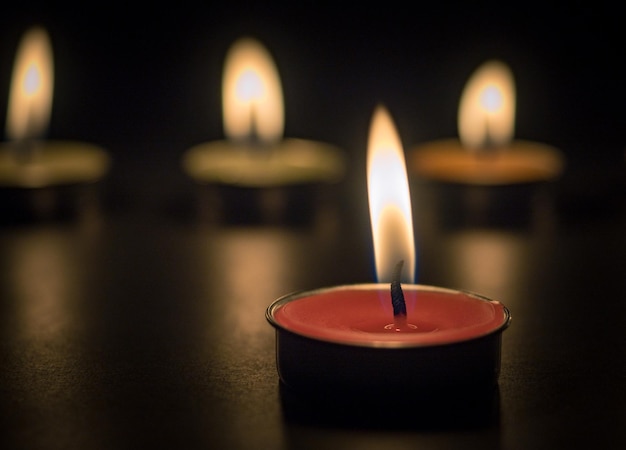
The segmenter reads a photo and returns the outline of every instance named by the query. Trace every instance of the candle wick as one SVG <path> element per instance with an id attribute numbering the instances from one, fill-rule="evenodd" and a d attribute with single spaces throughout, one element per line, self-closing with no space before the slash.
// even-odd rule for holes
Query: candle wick
<path id="1" fill-rule="evenodd" d="M 404 262 L 403 260 L 400 260 L 395 267 L 393 276 L 391 284 L 391 298 L 393 309 L 393 314 L 396 319 L 402 318 L 406 318 L 407 313 L 406 310 L 406 305 L 400 281 L 401 277 L 401 273 Z"/>
<path id="2" fill-rule="evenodd" d="M 261 141 L 258 134 L 257 129 L 257 110 L 256 106 L 253 101 L 250 106 L 250 126 L 247 138 L 248 142 L 254 147 L 260 147 Z"/>
<path id="3" fill-rule="evenodd" d="M 255 104 L 253 102 L 250 107 L 250 126 L 248 132 L 240 138 L 241 143 L 243 148 L 245 148 L 247 152 L 247 156 L 257 159 L 269 159 L 272 155 L 272 143 L 262 139 L 258 129 L 258 123 L 256 118 L 259 113 Z"/>
<path id="4" fill-rule="evenodd" d="M 485 159 L 491 159 L 498 155 L 500 151 L 500 145 L 496 141 L 493 136 L 489 120 L 485 117 L 485 137 L 483 145 L 480 148 L 478 152 L 479 157 Z"/>

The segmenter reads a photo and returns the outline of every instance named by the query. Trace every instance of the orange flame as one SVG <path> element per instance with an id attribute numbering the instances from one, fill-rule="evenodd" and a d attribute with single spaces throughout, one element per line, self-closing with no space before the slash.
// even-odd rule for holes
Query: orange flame
<path id="1" fill-rule="evenodd" d="M 415 265 L 415 251 L 409 186 L 402 146 L 392 119 L 386 108 L 379 106 L 375 111 L 372 118 L 369 137 L 367 160 L 367 176 L 370 217 L 373 236 L 376 271 L 379 283 L 392 281 L 394 266 L 403 259 L 405 269 L 402 281 L 413 283 L 414 279 Z"/>
<path id="2" fill-rule="evenodd" d="M 256 40 L 249 38 L 241 38 L 231 48 L 227 56 L 223 76 L 223 110 L 225 134 L 232 139 L 246 139 L 251 137 L 266 143 L 272 143 L 282 138 L 284 126 L 284 112 L 282 88 L 278 72 L 268 51 Z"/>
<path id="3" fill-rule="evenodd" d="M 34 27 L 26 32 L 20 43 L 15 60 L 9 97 L 9 104 L 6 130 L 8 138 L 13 140 L 37 138 L 44 134 L 48 126 L 51 111 L 54 79 L 52 50 L 47 32 L 39 27 Z"/>
<path id="4" fill-rule="evenodd" d="M 498 61 L 489 61 L 477 69 L 468 82 L 464 90 L 459 107 L 458 118 L 459 135 L 462 143 L 468 149 L 477 150 L 489 147 L 503 147 L 511 141 L 514 132 L 515 112 L 515 91 L 512 73 L 506 65 Z"/>

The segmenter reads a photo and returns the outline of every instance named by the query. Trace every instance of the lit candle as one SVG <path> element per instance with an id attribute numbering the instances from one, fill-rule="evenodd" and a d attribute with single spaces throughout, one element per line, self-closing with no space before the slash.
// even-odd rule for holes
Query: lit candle
<path id="1" fill-rule="evenodd" d="M 559 177 L 563 171 L 564 159 L 560 151 L 553 147 L 542 143 L 513 139 L 514 132 L 516 99 L 513 75 L 508 67 L 500 61 L 489 61 L 477 69 L 466 85 L 459 105 L 458 118 L 459 139 L 443 139 L 416 146 L 409 156 L 408 166 L 411 173 L 426 179 L 476 185 L 503 185 L 549 181 Z"/>
<path id="2" fill-rule="evenodd" d="M 455 388 L 469 384 L 492 385 L 497 381 L 500 367 L 501 332 L 509 325 L 510 317 L 507 308 L 500 303 L 472 293 L 437 287 L 414 284 L 415 257 L 410 196 L 403 151 L 391 117 L 383 106 L 375 111 L 371 124 L 368 149 L 368 189 L 376 268 L 378 283 L 337 286 L 287 295 L 273 302 L 266 311 L 266 318 L 276 331 L 278 372 L 284 384 L 298 390 L 336 390 L 369 393 Z"/>
<path id="3" fill-rule="evenodd" d="M 7 124 L 7 136 L 9 141 L 0 145 L 0 186 L 15 188 L 36 188 L 96 182 L 105 175 L 109 167 L 109 158 L 107 153 L 98 146 L 82 142 L 61 140 L 57 141 L 42 139 L 48 126 L 52 106 L 54 75 L 53 52 L 47 32 L 39 27 L 33 27 L 25 33 L 19 46 L 14 65 L 9 101 Z"/>
<path id="4" fill-rule="evenodd" d="M 265 188 L 316 183 L 332 183 L 342 178 L 344 170 L 343 154 L 334 146 L 316 141 L 283 137 L 284 118 L 282 89 L 278 72 L 268 51 L 256 40 L 249 38 L 240 38 L 229 50 L 225 63 L 222 88 L 224 129 L 227 139 L 198 144 L 185 152 L 182 162 L 183 168 L 187 174 L 199 183 L 236 186 L 247 188 Z"/>

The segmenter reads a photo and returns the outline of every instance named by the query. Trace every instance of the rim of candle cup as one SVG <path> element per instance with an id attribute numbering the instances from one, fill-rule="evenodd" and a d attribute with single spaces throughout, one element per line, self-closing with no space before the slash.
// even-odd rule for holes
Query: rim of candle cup
<path id="1" fill-rule="evenodd" d="M 266 319 L 274 328 L 306 339 L 333 344 L 365 348 L 394 348 L 398 349 L 452 346 L 459 344 L 470 342 L 500 333 L 510 325 L 512 319 L 510 311 L 504 304 L 480 294 L 466 290 L 448 288 L 419 284 L 402 284 L 403 290 L 418 290 L 451 294 L 461 294 L 478 301 L 482 301 L 502 308 L 503 322 L 486 332 L 474 335 L 468 338 L 437 342 L 423 342 L 411 340 L 370 340 L 356 341 L 331 338 L 323 338 L 294 330 L 280 323 L 275 316 L 275 312 L 284 305 L 302 298 L 333 291 L 346 290 L 380 290 L 383 286 L 388 289 L 388 285 L 381 283 L 360 283 L 354 284 L 325 287 L 309 290 L 300 290 L 281 296 L 269 305 L 266 310 Z"/>

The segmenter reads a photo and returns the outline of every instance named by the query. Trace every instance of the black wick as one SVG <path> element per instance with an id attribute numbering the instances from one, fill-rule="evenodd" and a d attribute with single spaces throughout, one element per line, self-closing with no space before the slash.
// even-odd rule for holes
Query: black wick
<path id="1" fill-rule="evenodd" d="M 406 309 L 406 305 L 400 281 L 401 277 L 401 273 L 404 262 L 405 261 L 401 260 L 396 264 L 394 271 L 393 278 L 391 284 L 391 298 L 393 309 L 394 317 L 407 315 Z"/>

